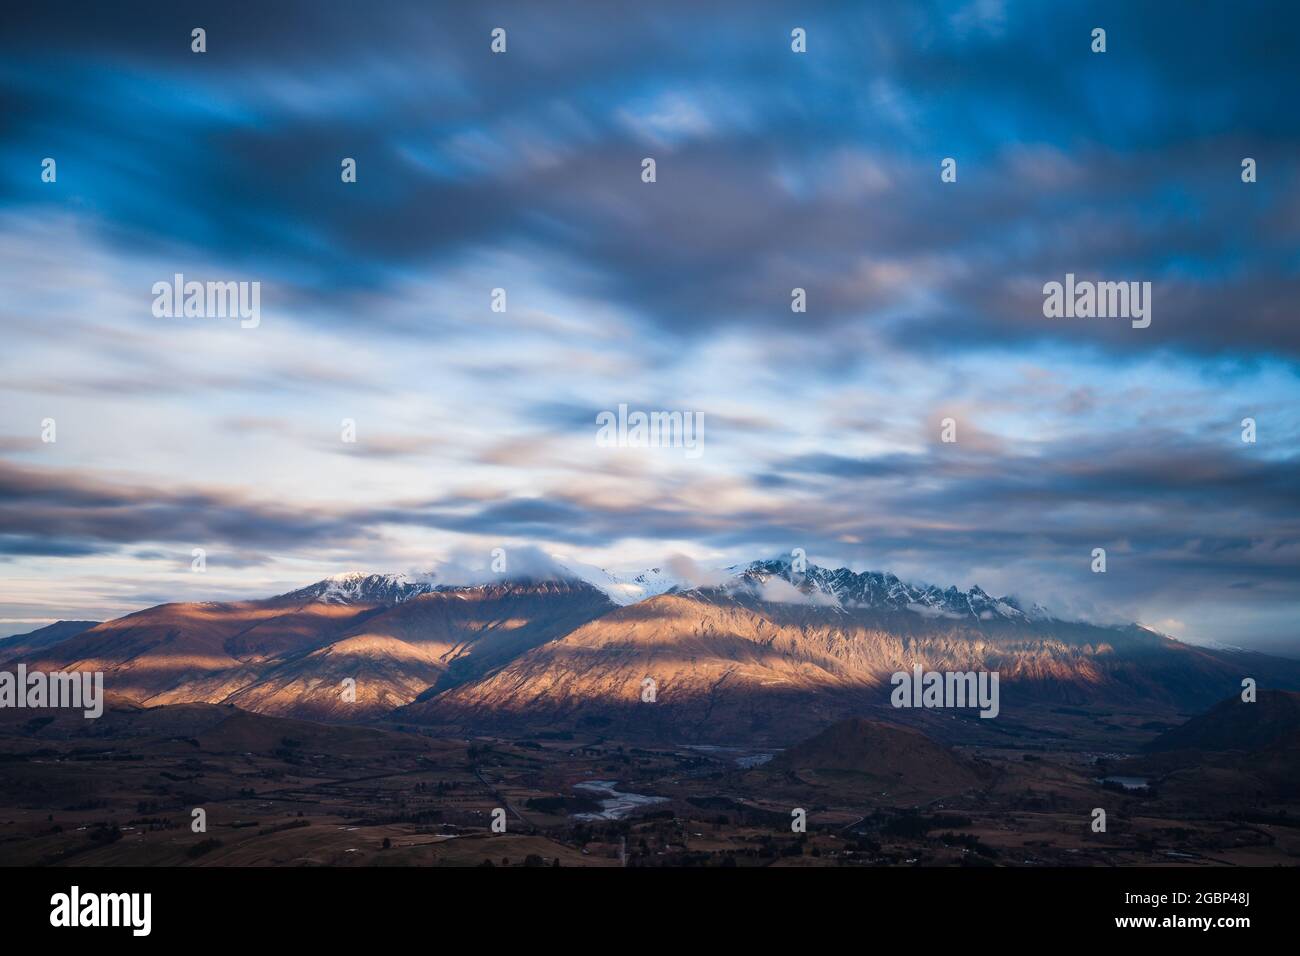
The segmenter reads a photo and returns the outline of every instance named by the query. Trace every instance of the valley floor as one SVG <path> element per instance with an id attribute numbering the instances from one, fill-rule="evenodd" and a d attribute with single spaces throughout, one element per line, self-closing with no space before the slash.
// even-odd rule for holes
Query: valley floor
<path id="1" fill-rule="evenodd" d="M 1050 749 L 1044 744 L 958 748 L 981 782 L 961 793 L 941 793 L 942 785 L 845 770 L 780 770 L 771 750 L 716 747 L 648 747 L 635 742 L 557 734 L 521 739 L 454 740 L 430 737 L 409 728 L 385 730 L 321 725 L 252 715 L 229 707 L 197 705 L 122 716 L 92 737 L 60 733 L 59 727 L 11 726 L 0 738 L 0 865 L 319 866 L 624 866 L 1094 866 L 1297 865 L 1300 861 L 1300 799 L 1267 799 L 1246 778 L 1140 777 L 1126 752 Z M 1092 831 L 1096 808 L 1106 810 L 1106 832 Z M 792 832 L 795 810 L 804 810 L 807 832 Z M 505 833 L 491 829 L 496 809 L 504 810 Z M 206 832 L 192 830 L 196 808 L 206 817 Z M 1130 741 L 1153 734 L 1130 721 Z"/>

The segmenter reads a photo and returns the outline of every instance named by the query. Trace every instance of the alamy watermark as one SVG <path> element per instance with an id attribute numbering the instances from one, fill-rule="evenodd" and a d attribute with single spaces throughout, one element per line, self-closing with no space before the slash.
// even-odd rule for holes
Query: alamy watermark
<path id="1" fill-rule="evenodd" d="M 176 273 L 171 283 L 163 281 L 154 282 L 151 292 L 155 296 L 151 311 L 156 318 L 192 317 L 197 318 L 240 318 L 241 329 L 257 328 L 260 324 L 260 281 L 235 281 L 209 282 L 186 281 L 182 273 Z"/>
<path id="2" fill-rule="evenodd" d="M 103 671 L 55 672 L 28 671 L 25 664 L 19 663 L 15 672 L 0 671 L 0 708 L 58 708 L 81 709 L 86 720 L 101 717 L 103 710 Z"/>
<path id="3" fill-rule="evenodd" d="M 915 665 L 912 672 L 894 672 L 890 682 L 895 688 L 891 693 L 891 704 L 896 708 L 953 708 L 980 707 L 980 718 L 995 718 L 1000 711 L 999 676 L 998 671 L 940 672 L 923 672 L 921 665 Z"/>
<path id="4" fill-rule="evenodd" d="M 1043 285 L 1043 315 L 1048 318 L 1129 318 L 1133 328 L 1145 329 L 1150 326 L 1152 317 L 1152 282 L 1076 281 L 1074 273 L 1066 273 L 1065 282 L 1049 281 Z"/>
<path id="5" fill-rule="evenodd" d="M 77 885 L 72 885 L 68 893 L 57 893 L 51 896 L 50 925 L 57 928 L 96 927 L 129 927 L 135 937 L 149 936 L 151 930 L 151 892 L 114 893 L 83 893 Z"/>
<path id="6" fill-rule="evenodd" d="M 596 417 L 597 430 L 596 442 L 599 447 L 627 447 L 684 448 L 686 458 L 700 458 L 703 453 L 704 431 L 704 413 L 700 411 L 629 411 L 626 403 L 618 405 L 617 413 L 608 410 L 599 412 Z"/>

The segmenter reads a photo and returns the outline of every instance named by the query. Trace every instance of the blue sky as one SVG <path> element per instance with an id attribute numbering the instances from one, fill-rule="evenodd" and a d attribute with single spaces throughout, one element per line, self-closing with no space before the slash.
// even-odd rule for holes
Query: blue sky
<path id="1" fill-rule="evenodd" d="M 1296 13 L 1285 3 L 970 3 L 776 4 L 216 4 L 44 5 L 11 13 L 0 47 L 0 325 L 0 634 L 56 618 L 109 616 L 161 601 L 268 594 L 349 568 L 400 570 L 526 544 L 610 567 L 648 567 L 676 553 L 719 565 L 803 547 L 814 561 L 1014 594 L 1095 620 L 1141 620 L 1182 637 L 1298 652 L 1300 184 Z M 1153 324 L 1043 318 L 1041 286 L 1066 275 L 1153 283 Z M 151 285 L 180 271 L 190 279 L 260 281 L 262 323 L 154 317 Z M 596 446 L 595 415 L 619 407 L 704 412 L 706 453 Z M 1092 548 L 1108 549 L 1107 574 L 1089 572 Z M 357 159 L 358 182 L 340 182 L 341 158 Z M 808 313 L 789 311 L 793 287 L 807 289 Z M 191 548 L 207 550 L 207 573 L 190 573 Z M 207 53 L 190 52 L 192 27 L 207 29 Z M 507 53 L 490 52 L 492 28 L 507 29 Z M 1092 28 L 1107 29 L 1107 53 L 1090 52 Z M 1255 417 L 1259 441 L 1244 445 L 1239 422 Z M 958 422 L 957 444 L 938 441 L 945 417 Z M 957 182 L 940 182 L 942 158 L 958 160 Z M 1257 160 L 1258 182 L 1241 182 L 1241 158 Z M 807 30 L 807 54 L 790 51 L 792 28 Z M 341 419 L 357 421 L 357 443 L 339 441 Z M 490 310 L 491 289 L 507 289 L 507 312 Z M 42 158 L 57 160 L 57 182 L 41 182 Z M 645 156 L 657 160 L 657 182 L 640 181 Z M 57 421 L 57 442 L 41 442 L 43 419 Z"/>

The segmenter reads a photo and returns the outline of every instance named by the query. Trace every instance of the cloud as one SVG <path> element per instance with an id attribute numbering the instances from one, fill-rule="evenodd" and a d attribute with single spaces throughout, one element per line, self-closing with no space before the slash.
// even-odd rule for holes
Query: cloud
<path id="1" fill-rule="evenodd" d="M 235 491 L 214 489 L 173 489 L 135 483 L 63 475 L 53 470 L 22 467 L 0 461 L 0 525 L 6 529 L 4 549 L 7 553 L 78 553 L 109 552 L 137 542 L 168 542 L 202 546 L 217 542 L 243 546 L 296 548 L 309 544 L 353 542 L 367 534 L 364 524 L 346 510 L 330 513 L 324 509 L 253 501 Z"/>
<path id="2" fill-rule="evenodd" d="M 617 301 L 654 332 L 687 339 L 733 327 L 788 330 L 790 288 L 806 287 L 811 306 L 798 325 L 834 337 L 867 321 L 899 347 L 937 350 L 1064 340 L 1123 354 L 1153 347 L 1208 354 L 1300 351 L 1295 324 L 1279 321 L 1297 292 L 1294 218 L 1279 214 L 1300 192 L 1293 155 L 1300 128 L 1284 121 L 1300 83 L 1272 42 L 1274 14 L 1169 18 L 1115 3 L 1103 12 L 1117 43 L 1104 60 L 1086 53 L 1087 16 L 982 1 L 919 11 L 907 4 L 882 4 L 865 25 L 847 3 L 808 10 L 813 49 L 802 61 L 772 39 L 788 33 L 780 6 L 759 4 L 739 30 L 727 5 L 707 13 L 675 3 L 632 17 L 583 8 L 584 30 L 569 29 L 561 12 L 505 5 L 517 41 L 505 58 L 486 53 L 493 10 L 455 17 L 393 5 L 363 23 L 336 4 L 303 5 L 302 20 L 209 7 L 210 53 L 196 57 L 184 42 L 193 16 L 162 6 L 111 22 L 83 10 L 55 24 L 41 11 L 21 18 L 8 37 L 15 50 L 65 56 L 91 42 L 101 55 L 76 59 L 73 77 L 17 59 L 0 77 L 5 98 L 31 105 L 15 112 L 8 153 L 15 159 L 40 147 L 63 157 L 63 188 L 99 210 L 95 228 L 113 245 L 185 257 L 197 249 L 234 265 L 269 270 L 291 299 L 318 304 L 394 288 L 414 271 L 452 267 L 483 248 L 545 249 L 576 267 L 553 278 L 574 294 Z M 1156 283 L 1158 319 L 1141 337 L 1096 323 L 1049 322 L 1041 316 L 1041 283 L 1071 270 Z M 884 114 L 857 92 L 863 83 L 890 86 L 909 108 Z M 33 178 L 0 200 L 41 210 L 55 194 Z M 1237 177 L 1240 155 L 1267 149 L 1268 175 L 1248 188 Z M 637 176 L 648 143 L 662 151 L 660 181 L 647 186 Z M 341 155 L 358 157 L 362 176 L 344 192 L 336 169 Z M 959 183 L 939 183 L 937 159 L 959 157 Z M 330 319 L 384 326 L 385 314 L 347 312 Z M 1214 49 L 1198 49 L 1207 21 L 1215 29 Z M 1142 37 L 1141 59 L 1124 39 Z"/>
<path id="3" fill-rule="evenodd" d="M 836 606 L 837 602 L 834 597 L 818 590 L 802 591 L 783 578 L 774 576 L 752 585 L 760 600 L 771 603 L 790 604 L 800 604 L 814 606 Z"/>
<path id="4" fill-rule="evenodd" d="M 448 558 L 435 562 L 432 569 L 435 582 L 449 586 L 472 586 L 504 582 L 526 582 L 574 580 L 574 573 L 557 559 L 536 546 L 528 545 L 513 545 L 501 549 L 500 559 L 504 561 L 504 571 L 494 570 L 493 565 L 498 556 L 492 552 L 472 551 L 466 548 L 456 548 Z"/>

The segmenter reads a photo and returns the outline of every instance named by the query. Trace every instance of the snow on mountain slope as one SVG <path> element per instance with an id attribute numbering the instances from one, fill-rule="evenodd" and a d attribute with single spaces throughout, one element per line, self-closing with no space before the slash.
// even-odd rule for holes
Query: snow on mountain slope
<path id="1" fill-rule="evenodd" d="M 675 588 L 685 588 L 690 586 L 684 580 L 663 569 L 656 567 L 641 571 L 629 572 L 613 572 L 601 567 L 569 561 L 563 566 L 576 577 L 604 592 L 615 604 L 626 606 L 667 592 Z"/>

